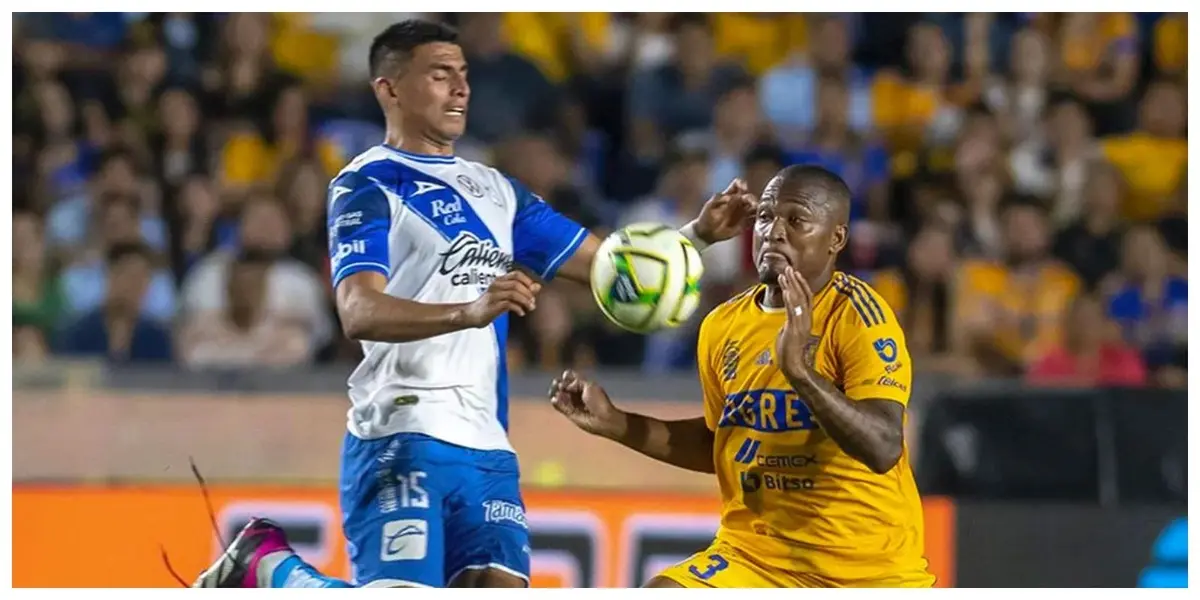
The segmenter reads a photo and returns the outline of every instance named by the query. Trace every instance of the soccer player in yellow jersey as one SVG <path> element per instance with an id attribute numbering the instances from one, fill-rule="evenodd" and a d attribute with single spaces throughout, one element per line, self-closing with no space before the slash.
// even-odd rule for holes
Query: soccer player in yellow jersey
<path id="1" fill-rule="evenodd" d="M 697 351 L 698 368 L 704 395 L 704 416 L 678 421 L 667 421 L 617 410 L 601 387 L 569 371 L 551 384 L 551 403 L 581 428 L 678 467 L 717 475 L 723 502 L 721 525 L 711 546 L 649 581 L 648 587 L 930 587 L 934 581 L 924 557 L 922 507 L 904 442 L 904 420 L 913 370 L 902 332 L 890 307 L 866 283 L 834 269 L 835 258 L 847 243 L 850 190 L 838 176 L 816 166 L 792 166 L 781 171 L 763 190 L 754 227 L 754 254 L 761 283 L 712 310 L 701 326 Z"/>

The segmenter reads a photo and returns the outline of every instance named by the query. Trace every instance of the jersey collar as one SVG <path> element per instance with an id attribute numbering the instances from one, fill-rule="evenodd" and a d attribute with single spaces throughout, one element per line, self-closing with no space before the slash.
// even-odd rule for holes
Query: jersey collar
<path id="1" fill-rule="evenodd" d="M 452 155 L 447 156 L 443 155 L 433 155 L 421 154 L 405 151 L 385 143 L 380 146 L 409 160 L 420 163 L 431 164 L 452 164 L 456 161 L 456 157 Z"/>
<path id="2" fill-rule="evenodd" d="M 767 284 L 760 283 L 757 290 L 753 294 L 753 300 L 754 306 L 764 313 L 769 314 L 781 314 L 786 312 L 786 308 L 770 308 L 765 306 L 763 302 L 767 288 Z M 834 285 L 835 280 L 842 274 L 836 270 L 824 287 L 814 293 L 812 304 L 814 306 L 818 305 L 823 298 Z"/>

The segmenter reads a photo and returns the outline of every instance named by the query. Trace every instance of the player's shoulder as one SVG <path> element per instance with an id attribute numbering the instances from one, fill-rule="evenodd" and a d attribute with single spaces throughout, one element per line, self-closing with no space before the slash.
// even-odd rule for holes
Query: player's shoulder
<path id="1" fill-rule="evenodd" d="M 429 156 L 412 154 L 384 145 L 379 145 L 368 149 L 355 157 L 332 179 L 331 189 L 337 185 L 365 187 L 374 185 L 401 194 L 407 191 L 421 191 L 421 182 L 427 183 L 426 190 L 445 186 L 443 179 L 459 176 L 469 178 L 470 170 L 463 168 L 469 161 L 449 156 Z M 460 185 L 467 185 L 460 181 Z"/>
<path id="2" fill-rule="evenodd" d="M 849 273 L 839 271 L 834 273 L 830 283 L 833 293 L 830 298 L 831 306 L 827 313 L 830 318 L 858 327 L 873 327 L 896 322 L 894 312 L 883 296 L 867 282 Z"/>
<path id="3" fill-rule="evenodd" d="M 388 163 L 392 162 L 387 149 L 382 146 L 374 146 L 359 154 L 349 161 L 333 178 L 334 182 L 349 180 L 363 179 L 379 173 L 389 167 Z"/>
<path id="4" fill-rule="evenodd" d="M 738 322 L 749 315 L 758 294 L 765 286 L 758 284 L 740 292 L 710 310 L 701 323 L 700 335 L 710 337 L 719 336 L 732 327 L 736 327 Z"/>

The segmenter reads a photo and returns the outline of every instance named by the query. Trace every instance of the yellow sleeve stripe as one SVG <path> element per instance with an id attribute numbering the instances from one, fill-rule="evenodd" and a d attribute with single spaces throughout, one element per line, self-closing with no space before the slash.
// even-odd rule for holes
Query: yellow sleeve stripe
<path id="1" fill-rule="evenodd" d="M 870 292 L 860 280 L 847 277 L 835 280 L 835 290 L 848 298 L 864 323 L 869 327 L 886 323 L 885 313 Z"/>

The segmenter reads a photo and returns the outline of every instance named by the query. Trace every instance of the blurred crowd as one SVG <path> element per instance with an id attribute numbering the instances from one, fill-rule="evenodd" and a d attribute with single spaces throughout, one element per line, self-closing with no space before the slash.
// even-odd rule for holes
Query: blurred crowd
<path id="1" fill-rule="evenodd" d="M 473 99 L 460 155 L 500 167 L 597 234 L 635 220 L 684 224 L 710 195 L 742 175 L 757 193 L 776 170 L 791 163 L 819 163 L 845 177 L 854 194 L 851 239 L 841 267 L 871 282 L 897 311 L 920 369 L 969 376 L 1025 377 L 1047 385 L 1184 385 L 1186 372 L 1186 14 L 827 14 L 741 13 L 269 14 L 77 13 L 14 15 L 14 355 L 19 362 L 55 356 L 93 356 L 120 362 L 173 362 L 191 368 L 283 367 L 355 359 L 358 349 L 340 337 L 328 277 L 324 196 L 329 179 L 354 155 L 383 140 L 382 118 L 367 83 L 367 47 L 386 23 L 420 15 L 458 26 L 469 65 Z M 586 289 L 556 282 L 545 289 L 536 313 L 515 323 L 509 362 L 516 368 L 611 365 L 658 371 L 692 368 L 695 326 L 645 337 L 620 334 L 600 318 Z M 756 279 L 748 237 L 706 251 L 705 304 L 710 307 Z"/>

